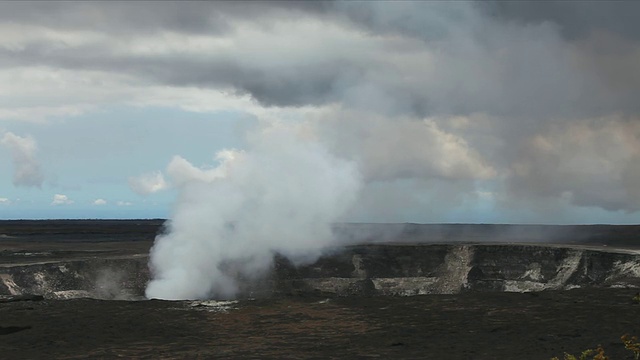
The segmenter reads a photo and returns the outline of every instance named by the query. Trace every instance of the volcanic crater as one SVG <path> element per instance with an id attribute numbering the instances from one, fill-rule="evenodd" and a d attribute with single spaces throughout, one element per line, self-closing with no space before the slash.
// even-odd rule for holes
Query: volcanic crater
<path id="1" fill-rule="evenodd" d="M 339 224 L 334 229 L 344 246 L 330 248 L 313 263 L 297 266 L 276 253 L 271 270 L 257 278 L 240 278 L 238 300 L 225 302 L 197 300 L 173 301 L 146 300 L 143 293 L 149 279 L 148 254 L 155 235 L 162 231 L 163 220 L 131 220 L 125 221 L 81 220 L 75 221 L 0 221 L 0 350 L 16 358 L 58 357 L 63 358 L 102 357 L 232 358 L 254 356 L 265 358 L 364 357 L 475 359 L 543 359 L 603 344 L 619 359 L 627 356 L 618 338 L 624 333 L 638 333 L 640 308 L 630 301 L 640 285 L 640 226 L 421 225 L 415 224 Z M 38 346 L 26 346 L 36 340 Z"/>

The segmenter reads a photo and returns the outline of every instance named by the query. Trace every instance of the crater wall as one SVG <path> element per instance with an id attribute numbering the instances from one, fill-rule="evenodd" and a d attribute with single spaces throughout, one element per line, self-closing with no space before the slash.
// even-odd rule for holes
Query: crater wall
<path id="1" fill-rule="evenodd" d="M 282 259 L 276 263 L 276 273 L 283 272 L 289 276 L 277 276 L 277 289 L 284 292 L 323 293 L 342 295 L 395 295 L 450 294 L 471 291 L 497 291 L 522 292 L 571 289 L 581 287 L 636 287 L 640 285 L 640 255 L 633 250 L 607 251 L 587 248 L 513 244 L 488 245 L 468 244 L 426 245 L 395 245 L 371 245 L 350 247 L 340 254 L 322 258 L 312 265 L 295 268 Z"/>
<path id="2" fill-rule="evenodd" d="M 389 244 L 357 245 L 341 248 L 329 249 L 327 255 L 308 265 L 296 267 L 285 258 L 276 255 L 272 271 L 264 278 L 250 281 L 240 279 L 241 291 L 240 297 L 262 297 L 304 295 L 348 296 L 405 296 L 427 294 L 450 294 L 473 291 L 490 292 L 496 291 L 523 292 L 591 287 L 640 287 L 640 254 L 634 250 L 612 250 L 591 247 L 514 244 L 455 244 Z M 150 276 L 147 264 L 148 259 L 145 253 L 116 256 L 93 256 L 80 259 L 49 259 L 45 261 L 19 261 L 0 267 L 0 295 L 37 294 L 52 298 L 90 297 L 105 299 L 141 299 Z"/>

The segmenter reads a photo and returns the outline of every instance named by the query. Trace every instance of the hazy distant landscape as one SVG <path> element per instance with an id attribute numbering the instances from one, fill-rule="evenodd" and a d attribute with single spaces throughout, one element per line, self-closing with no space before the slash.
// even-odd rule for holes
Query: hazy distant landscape
<path id="1" fill-rule="evenodd" d="M 403 242 L 532 242 L 566 244 L 577 244 L 614 245 L 620 247 L 633 247 L 640 246 L 640 225 L 608 225 L 604 224 L 586 225 L 529 225 L 507 224 L 419 224 L 344 223 L 332 225 L 338 242 L 343 245 L 361 242 Z M 69 242 L 132 241 L 151 241 L 162 231 L 167 219 L 145 219 L 115 220 L 85 219 L 83 220 L 0 220 L 0 235 L 4 241 L 17 240 L 24 242 L 38 241 Z"/>

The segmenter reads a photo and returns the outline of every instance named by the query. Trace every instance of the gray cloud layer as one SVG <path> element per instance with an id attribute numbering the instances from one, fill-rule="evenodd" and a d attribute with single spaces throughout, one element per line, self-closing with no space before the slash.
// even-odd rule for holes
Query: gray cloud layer
<path id="1" fill-rule="evenodd" d="M 0 46 L 0 63 L 6 68 L 32 66 L 93 71 L 130 77 L 136 82 L 160 86 L 217 89 L 250 96 L 264 106 L 294 107 L 315 106 L 329 109 L 313 118 L 315 131 L 334 152 L 358 161 L 368 181 L 390 183 L 412 179 L 426 185 L 419 191 L 436 192 L 439 186 L 453 199 L 464 193 L 486 192 L 476 184 L 490 182 L 495 202 L 507 205 L 523 200 L 560 199 L 576 206 L 594 206 L 609 210 L 637 211 L 640 206 L 640 194 L 635 183 L 640 170 L 637 121 L 640 108 L 637 96 L 640 92 L 640 27 L 633 17 L 640 8 L 635 2 L 549 2 L 200 2 L 0 3 L 0 23 L 19 32 L 13 44 Z M 441 186 L 441 182 L 459 182 L 460 186 Z"/>
<path id="2" fill-rule="evenodd" d="M 619 85 L 609 78 L 617 73 L 631 73 L 635 54 L 617 54 L 615 60 L 597 56 L 604 41 L 611 51 L 621 52 L 607 39 L 588 39 L 578 43 L 566 42 L 560 35 L 558 27 L 553 18 L 526 23 L 515 9 L 538 8 L 535 4 L 499 3 L 500 16 L 486 16 L 475 3 L 445 3 L 405 2 L 392 6 L 383 2 L 359 3 L 322 3 L 289 9 L 281 3 L 192 3 L 118 3 L 93 4 L 79 3 L 29 4 L 7 3 L 2 14 L 16 14 L 16 18 L 40 23 L 48 10 L 60 13 L 66 20 L 50 26 L 64 29 L 74 25 L 85 31 L 102 31 L 119 36 L 117 31 L 134 31 L 138 34 L 172 31 L 186 34 L 196 30 L 213 36 L 237 33 L 244 25 L 263 27 L 267 33 L 283 22 L 327 21 L 352 33 L 360 27 L 370 35 L 362 44 L 372 43 L 376 36 L 388 36 L 384 45 L 370 50 L 376 54 L 365 54 L 351 43 L 338 43 L 334 37 L 325 44 L 318 44 L 312 49 L 320 52 L 324 45 L 328 48 L 314 58 L 299 53 L 310 49 L 294 47 L 304 43 L 304 32 L 290 48 L 261 48 L 261 43 L 237 44 L 217 54 L 195 56 L 189 52 L 134 53 L 113 48 L 131 46 L 125 39 L 94 41 L 75 46 L 44 38 L 26 42 L 19 50 L 5 47 L 0 54 L 5 63 L 55 66 L 70 69 L 89 69 L 124 72 L 145 76 L 149 81 L 176 86 L 230 87 L 250 94 L 265 105 L 297 106 L 347 100 L 361 93 L 363 87 L 370 88 L 418 115 L 440 112 L 466 114 L 481 111 L 503 116 L 551 115 L 572 116 L 619 110 L 638 111 L 638 105 L 631 93 L 638 89 L 638 83 Z M 617 46 L 628 50 L 636 45 L 621 37 Z M 413 58 L 421 56 L 420 51 L 429 51 L 423 62 L 407 62 Z M 277 61 L 265 62 L 259 57 L 268 52 Z M 275 29 L 273 36 L 292 35 Z M 603 25 L 590 30 L 616 30 Z M 542 14 L 547 7 L 542 5 L 538 11 Z M 626 35 L 614 32 L 611 36 Z"/>

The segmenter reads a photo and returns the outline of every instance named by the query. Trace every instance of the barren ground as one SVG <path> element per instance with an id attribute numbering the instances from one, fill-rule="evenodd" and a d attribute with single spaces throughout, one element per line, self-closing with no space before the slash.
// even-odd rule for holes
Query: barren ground
<path id="1" fill-rule="evenodd" d="M 0 359 L 145 358 L 224 358 L 287 359 L 364 358 L 465 359 L 548 359 L 565 351 L 574 353 L 601 344 L 612 359 L 633 359 L 633 354 L 624 349 L 619 337 L 626 333 L 640 335 L 640 305 L 631 304 L 637 289 L 578 289 L 569 291 L 548 291 L 537 293 L 468 293 L 457 295 L 433 295 L 409 297 L 349 297 L 326 298 L 301 296 L 258 300 L 244 300 L 232 305 L 226 312 L 205 306 L 193 307 L 194 302 L 144 301 L 103 301 L 87 299 L 0 302 Z M 71 257 L 134 254 L 147 251 L 159 224 L 109 223 L 113 228 L 103 231 L 99 222 L 93 223 L 95 232 L 74 224 L 48 233 L 35 223 L 12 224 L 0 221 L 0 266 L 10 264 L 12 251 L 50 251 L 44 258 L 67 256 Z M 636 228 L 626 228 L 622 231 L 629 240 L 628 245 L 638 245 L 635 236 Z M 622 236 L 611 236 L 612 241 L 621 241 Z"/>
<path id="2" fill-rule="evenodd" d="M 514 293 L 473 293 L 461 295 L 438 295 L 407 297 L 347 298 L 293 298 L 241 301 L 225 312 L 210 311 L 208 307 L 192 307 L 190 302 L 146 301 L 135 302 L 90 300 L 24 301 L 0 304 L 0 352 L 5 359 L 35 358 L 229 358 L 317 359 L 330 358 L 526 359 L 548 359 L 565 351 L 576 352 L 602 344 L 613 359 L 633 359 L 632 354 L 624 349 L 619 337 L 625 333 L 640 334 L 640 306 L 630 304 L 634 291 L 622 289 L 600 289 L 520 294 Z"/>

